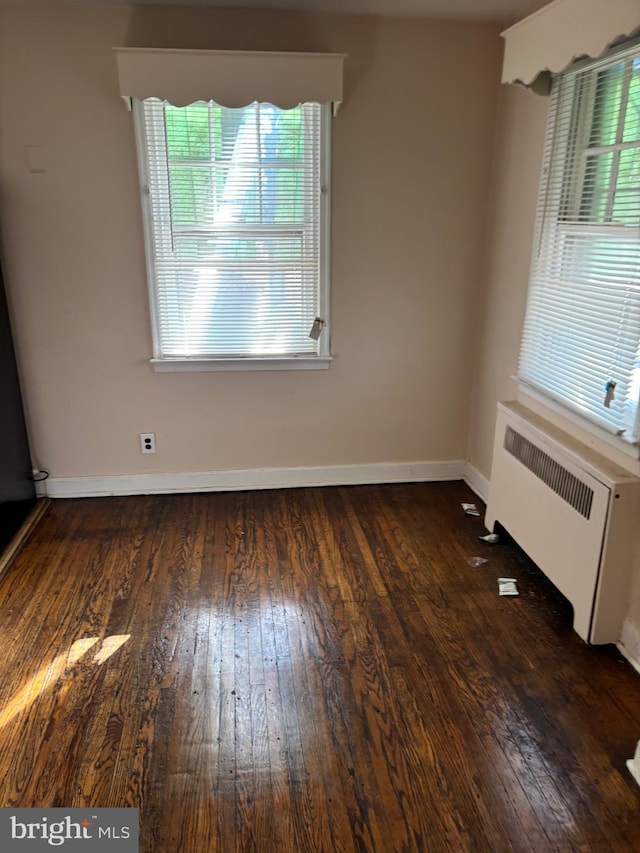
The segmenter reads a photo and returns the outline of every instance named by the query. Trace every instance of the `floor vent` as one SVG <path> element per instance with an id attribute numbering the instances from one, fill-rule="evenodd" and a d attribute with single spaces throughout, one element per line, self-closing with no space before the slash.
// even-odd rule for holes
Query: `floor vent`
<path id="1" fill-rule="evenodd" d="M 506 450 L 526 467 L 530 471 L 586 519 L 590 518 L 593 499 L 593 490 L 565 468 L 565 467 L 511 427 L 507 426 L 505 433 L 504 446 Z"/>

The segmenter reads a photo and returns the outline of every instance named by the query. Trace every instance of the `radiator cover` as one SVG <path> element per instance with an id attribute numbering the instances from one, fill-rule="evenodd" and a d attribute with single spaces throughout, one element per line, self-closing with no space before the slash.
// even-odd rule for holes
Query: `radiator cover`
<path id="1" fill-rule="evenodd" d="M 628 609 L 631 577 L 637 536 L 640 480 L 607 460 L 563 431 L 516 403 L 499 403 L 497 416 L 490 493 L 485 519 L 486 526 L 493 531 L 497 522 L 501 524 L 521 547 L 574 606 L 574 630 L 587 642 L 594 644 L 617 642 Z"/>

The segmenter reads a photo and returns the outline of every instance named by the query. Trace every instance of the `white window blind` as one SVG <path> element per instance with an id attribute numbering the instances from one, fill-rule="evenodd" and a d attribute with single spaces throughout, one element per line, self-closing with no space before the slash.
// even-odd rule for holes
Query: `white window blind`
<path id="1" fill-rule="evenodd" d="M 555 79 L 552 89 L 529 292 L 518 373 L 522 380 L 631 443 L 640 440 L 638 405 L 640 381 L 640 47 L 636 45 L 597 61 L 575 68 Z"/>
<path id="2" fill-rule="evenodd" d="M 328 354 L 328 332 L 324 324 L 318 340 L 308 336 L 317 315 L 326 321 L 327 303 L 327 274 L 325 258 L 328 195 L 324 147 L 326 108 L 309 102 L 288 110 L 257 102 L 235 110 L 210 102 L 197 102 L 181 108 L 155 98 L 136 102 L 135 111 L 141 165 L 154 333 L 154 355 L 156 360 L 171 360 L 312 358 Z"/>

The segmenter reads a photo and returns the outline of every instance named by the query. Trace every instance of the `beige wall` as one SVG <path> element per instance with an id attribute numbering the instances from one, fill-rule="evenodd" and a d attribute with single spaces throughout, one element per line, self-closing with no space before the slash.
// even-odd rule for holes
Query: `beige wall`
<path id="1" fill-rule="evenodd" d="M 34 458 L 55 477 L 456 459 L 465 457 L 479 277 L 501 49 L 496 27 L 482 25 L 306 14 L 112 7 L 3 8 L 0 41 L 0 182 L 4 262 Z M 345 106 L 334 124 L 332 301 L 334 364 L 325 372 L 154 374 L 148 362 L 151 349 L 132 122 L 118 97 L 112 46 L 121 45 L 340 51 L 348 54 Z M 24 145 L 41 145 L 45 174 L 27 172 Z M 156 456 L 140 456 L 137 433 L 156 431 L 159 451 Z"/>
<path id="2" fill-rule="evenodd" d="M 488 214 L 489 221 L 487 247 L 484 262 L 484 288 L 481 293 L 478 323 L 480 336 L 477 349 L 469 426 L 468 455 L 470 462 L 487 479 L 490 475 L 496 404 L 498 400 L 515 399 L 517 389 L 511 377 L 516 373 L 522 323 L 524 316 L 536 205 L 548 101 L 519 86 L 501 86 L 500 103 Z"/>

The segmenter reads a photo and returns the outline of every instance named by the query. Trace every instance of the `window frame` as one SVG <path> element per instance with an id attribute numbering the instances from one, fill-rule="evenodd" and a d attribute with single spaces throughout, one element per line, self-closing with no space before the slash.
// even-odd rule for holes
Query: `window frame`
<path id="1" fill-rule="evenodd" d="M 579 73 L 602 64 L 603 60 L 615 63 L 629 58 L 632 64 L 640 55 L 640 40 L 632 39 L 599 58 L 582 60 L 575 63 L 561 75 L 564 85 L 573 89 L 572 119 L 563 126 L 561 118 L 563 107 L 567 102 L 566 92 L 557 100 L 555 112 L 548 117 L 542 175 L 540 179 L 532 264 L 528 290 L 527 313 L 537 263 L 545 241 L 545 232 L 550 219 L 558 241 L 562 242 L 573 235 L 591 233 L 608 239 L 617 236 L 624 241 L 634 232 L 640 242 L 640 229 L 634 224 L 627 225 L 613 221 L 608 215 L 612 207 L 617 179 L 617 168 L 611 167 L 612 178 L 608 191 L 604 222 L 581 220 L 589 191 L 587 160 L 602 153 L 599 149 L 615 151 L 618 159 L 624 150 L 640 147 L 637 142 L 617 142 L 596 147 L 596 154 L 590 154 L 588 141 L 595 125 L 595 111 L 597 76 L 586 83 L 578 80 Z M 635 410 L 635 436 L 626 437 L 592 412 L 579 410 L 569 399 L 537 384 L 521 374 L 525 329 L 521 338 L 518 372 L 514 378 L 524 393 L 611 446 L 636 459 L 640 459 L 640 401 Z M 561 196 L 552 201 L 549 197 L 558 173 L 562 179 Z M 567 161 L 582 157 L 583 161 L 577 171 L 573 171 L 573 180 L 567 182 L 566 173 L 574 168 Z M 623 99 L 624 111 L 618 106 L 619 113 L 618 121 L 622 122 L 626 113 L 628 94 L 628 88 Z M 583 98 L 583 105 L 577 104 L 577 98 Z M 548 194 L 541 204 L 543 193 Z"/>
<path id="2" fill-rule="evenodd" d="M 160 316 L 157 295 L 153 213 L 149 185 L 149 164 L 144 101 L 133 97 L 132 102 L 143 225 L 146 269 L 153 353 L 150 362 L 155 372 L 275 371 L 286 370 L 324 370 L 329 368 L 332 361 L 330 319 L 331 215 L 331 141 L 332 107 L 330 103 L 320 104 L 319 167 L 320 183 L 318 225 L 319 235 L 318 274 L 318 315 L 323 321 L 317 353 L 305 355 L 217 357 L 187 356 L 171 357 L 163 356 L 160 345 Z"/>

